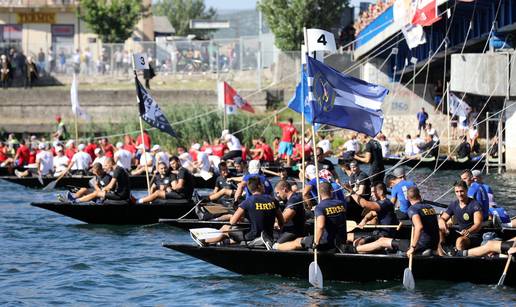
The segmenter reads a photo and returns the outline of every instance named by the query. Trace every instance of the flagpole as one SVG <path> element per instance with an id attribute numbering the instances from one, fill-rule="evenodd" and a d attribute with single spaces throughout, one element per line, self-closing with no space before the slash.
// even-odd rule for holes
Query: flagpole
<path id="1" fill-rule="evenodd" d="M 447 82 L 445 94 L 446 94 L 446 100 L 447 118 L 447 131 L 448 143 L 447 141 L 448 147 L 448 155 L 452 154 L 451 153 L 451 148 L 450 129 L 451 124 L 450 120 L 450 116 L 449 97 L 450 97 L 449 92 L 450 87 L 449 82 Z"/>
<path id="2" fill-rule="evenodd" d="M 305 187 L 305 132 L 305 111 L 304 109 L 305 105 L 305 101 L 302 102 L 301 113 L 301 143 L 302 165 L 302 169 L 301 167 L 303 179 L 302 182 L 302 191 L 304 191 Z M 301 97 L 303 97 L 304 93 L 303 71 L 304 68 L 302 63 L 302 59 L 301 60 Z M 304 32 L 305 44 L 307 43 L 306 32 L 306 27 L 304 27 L 303 30 Z M 301 58 L 307 55 L 305 55 L 305 54 L 301 54 Z"/>
<path id="3" fill-rule="evenodd" d="M 74 118 L 75 118 L 75 135 L 76 145 L 80 144 L 79 143 L 78 130 L 78 119 L 77 110 L 76 110 Z"/>
<path id="4" fill-rule="evenodd" d="M 142 142 L 141 145 L 143 145 L 143 153 L 145 167 L 146 179 L 148 193 L 149 195 L 151 194 L 150 183 L 148 167 L 146 151 L 145 147 L 144 134 L 143 125 L 143 121 L 141 115 L 139 117 L 139 121 L 141 137 Z M 132 59 L 133 73 L 134 71 L 135 78 L 137 78 L 137 72 L 135 67 L 134 58 L 134 52 L 131 57 Z M 138 98 L 137 96 L 137 101 L 139 104 Z"/>

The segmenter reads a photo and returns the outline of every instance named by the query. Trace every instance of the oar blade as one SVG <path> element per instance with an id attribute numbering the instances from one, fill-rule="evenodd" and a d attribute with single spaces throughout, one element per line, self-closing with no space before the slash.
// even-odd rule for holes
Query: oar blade
<path id="1" fill-rule="evenodd" d="M 322 289 L 323 287 L 323 276 L 319 266 L 315 262 L 311 262 L 310 266 L 309 267 L 309 281 L 314 287 Z"/>
<path id="2" fill-rule="evenodd" d="M 41 175 L 41 174 L 38 174 L 38 180 L 43 187 L 44 183 L 42 176 Z"/>
<path id="3" fill-rule="evenodd" d="M 498 282 L 497 287 L 502 287 L 504 283 L 506 275 L 505 271 L 501 276 Z"/>
<path id="4" fill-rule="evenodd" d="M 403 284 L 406 289 L 413 290 L 415 287 L 415 281 L 412 272 L 410 268 L 406 268 L 404 271 L 403 278 Z"/>
<path id="5" fill-rule="evenodd" d="M 57 183 L 57 180 L 53 180 L 55 181 L 50 182 L 50 183 L 42 189 L 45 191 L 54 189 Z"/>

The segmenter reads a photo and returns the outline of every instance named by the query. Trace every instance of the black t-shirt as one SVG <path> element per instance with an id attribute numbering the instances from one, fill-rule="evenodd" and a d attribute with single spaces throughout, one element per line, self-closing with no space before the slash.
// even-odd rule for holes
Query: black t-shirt
<path id="1" fill-rule="evenodd" d="M 286 223 L 283 228 L 283 232 L 287 232 L 296 234 L 296 235 L 300 236 L 304 235 L 305 216 L 305 212 L 304 208 L 302 195 L 299 193 L 294 193 L 288 200 L 285 205 L 285 209 L 290 209 L 295 211 L 295 215 L 294 215 L 293 219 Z"/>
<path id="2" fill-rule="evenodd" d="M 471 147 L 469 143 L 467 142 L 462 142 L 459 146 L 457 152 L 457 157 L 460 159 L 467 157 L 469 157 L 471 152 Z"/>
<path id="3" fill-rule="evenodd" d="M 100 176 L 96 176 L 96 181 L 98 185 L 101 189 L 108 185 L 112 178 L 112 176 L 107 173 L 103 174 L 105 175 Z"/>
<path id="4" fill-rule="evenodd" d="M 364 185 L 365 186 L 364 190 L 364 194 L 362 195 L 364 198 L 369 197 L 371 193 L 371 184 L 370 179 L 369 179 L 367 174 L 362 171 L 357 172 L 359 173 L 354 173 L 349 176 L 349 184 L 357 191 L 360 185 Z"/>
<path id="5" fill-rule="evenodd" d="M 366 144 L 365 151 L 370 153 L 371 155 L 371 159 L 370 163 L 371 165 L 370 174 L 376 174 L 384 170 L 384 164 L 383 160 L 382 149 L 380 143 L 374 139 L 372 139 Z"/>
<path id="6" fill-rule="evenodd" d="M 436 157 L 437 158 L 439 151 L 439 146 L 437 146 L 435 142 L 433 140 L 429 142 L 422 145 L 420 148 L 423 152 L 423 156 L 425 156 L 428 158 L 432 157 Z M 430 153 L 425 152 L 428 151 L 429 151 L 430 149 Z"/>
<path id="7" fill-rule="evenodd" d="M 279 210 L 279 206 L 276 200 L 270 195 L 263 194 L 261 195 L 252 195 L 238 206 L 246 211 L 246 215 L 251 225 L 251 228 L 247 236 L 252 239 L 259 237 L 264 230 L 268 235 L 272 237 L 276 214 L 277 210 Z"/>
<path id="8" fill-rule="evenodd" d="M 154 181 L 154 183 L 159 190 L 162 187 L 170 187 L 171 185 L 171 181 L 172 181 L 169 175 L 166 175 L 162 176 L 162 175 L 158 173 L 155 178 Z"/>
<path id="9" fill-rule="evenodd" d="M 115 178 L 117 183 L 114 192 L 116 193 L 122 197 L 129 197 L 129 176 L 126 170 L 123 168 L 117 165 L 113 172 L 113 178 Z"/>
<path id="10" fill-rule="evenodd" d="M 436 249 L 439 241 L 439 235 L 438 216 L 435 210 L 431 205 L 423 203 L 418 203 L 409 207 L 407 212 L 410 219 L 415 215 L 419 215 L 423 225 L 423 229 L 419 239 L 418 244 L 421 248 L 427 248 Z"/>
<path id="11" fill-rule="evenodd" d="M 377 213 L 378 217 L 378 224 L 383 225 L 394 225 L 399 223 L 394 210 L 395 206 L 388 198 L 385 199 L 381 201 L 377 201 L 377 203 L 380 207 L 380 209 Z M 388 233 L 390 235 L 394 235 L 396 232 L 396 230 L 391 228 L 390 229 L 386 228 L 382 228 L 383 231 Z"/>
<path id="12" fill-rule="evenodd" d="M 325 231 L 321 239 L 330 245 L 334 245 L 336 240 L 340 243 L 346 240 L 347 236 L 346 225 L 346 205 L 342 201 L 333 199 L 323 199 L 315 208 L 314 213 L 316 219 L 318 216 L 325 215 Z"/>
<path id="13" fill-rule="evenodd" d="M 237 187 L 233 181 L 227 181 L 229 180 L 225 177 L 221 175 L 217 177 L 215 187 L 219 189 L 217 190 L 225 189 L 236 190 L 237 188 Z"/>
<path id="14" fill-rule="evenodd" d="M 475 200 L 469 199 L 469 203 L 463 208 L 461 208 L 458 200 L 453 201 L 449 206 L 446 211 L 446 212 L 450 217 L 454 215 L 459 227 L 461 231 L 470 227 L 474 224 L 474 213 L 478 211 L 482 214 L 483 213 L 481 205 Z"/>
<path id="15" fill-rule="evenodd" d="M 194 180 L 193 176 L 186 168 L 182 167 L 180 167 L 177 174 L 172 174 L 171 177 L 172 180 L 177 180 L 184 179 L 183 188 L 179 189 L 174 192 L 181 193 L 186 197 L 184 198 L 191 198 L 194 188 Z"/>

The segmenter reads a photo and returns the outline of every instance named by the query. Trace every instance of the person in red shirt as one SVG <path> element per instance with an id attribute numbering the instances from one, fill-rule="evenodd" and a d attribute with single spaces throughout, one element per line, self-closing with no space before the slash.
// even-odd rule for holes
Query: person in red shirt
<path id="1" fill-rule="evenodd" d="M 4 162 L 8 159 L 7 151 L 7 147 L 4 143 L 0 141 L 0 166 L 4 166 Z"/>
<path id="2" fill-rule="evenodd" d="M 151 138 L 148 133 L 147 130 L 144 130 L 143 135 L 144 145 L 145 143 L 145 148 L 146 150 L 150 150 L 152 144 L 151 139 Z M 142 135 L 140 134 L 139 134 L 136 141 L 136 146 L 139 146 L 141 143 L 142 145 Z"/>
<path id="3" fill-rule="evenodd" d="M 73 140 L 68 140 L 67 144 L 66 142 L 65 156 L 69 159 L 71 160 L 77 151 L 77 150 L 75 146 L 75 141 Z"/>
<path id="4" fill-rule="evenodd" d="M 96 147 L 97 149 L 97 145 L 92 137 L 88 140 L 88 144 L 83 151 L 90 155 L 92 161 L 96 158 L 95 151 Z M 71 159 L 70 157 L 69 159 Z"/>
<path id="5" fill-rule="evenodd" d="M 20 142 L 20 145 L 17 150 L 15 156 L 14 161 L 15 159 L 15 166 L 23 166 L 28 164 L 30 159 L 30 149 L 26 146 L 26 142 L 22 139 Z"/>
<path id="6" fill-rule="evenodd" d="M 114 152 L 115 150 L 113 145 L 109 143 L 108 138 L 105 138 L 105 137 L 101 139 L 100 143 L 100 147 L 104 153 L 104 155 L 108 158 L 113 158 L 114 156 Z"/>
<path id="7" fill-rule="evenodd" d="M 266 145 L 265 138 L 261 137 L 257 140 L 253 140 L 254 149 L 250 149 L 252 156 L 253 161 L 254 160 L 259 160 L 263 162 L 271 162 L 274 160 L 273 153 L 271 148 L 267 143 Z"/>
<path id="8" fill-rule="evenodd" d="M 289 117 L 287 123 L 278 122 L 278 116 L 275 117 L 275 122 L 282 130 L 282 137 L 279 146 L 278 154 L 281 156 L 286 155 L 287 162 L 287 166 L 291 166 L 291 156 L 293 152 L 295 140 L 298 132 L 293 123 L 293 119 Z"/>
<path id="9" fill-rule="evenodd" d="M 220 143 L 220 140 L 215 138 L 214 143 L 211 147 L 213 154 L 214 155 L 221 158 L 224 154 L 225 149 L 227 149 L 227 146 L 224 144 Z"/>
<path id="10" fill-rule="evenodd" d="M 204 140 L 203 143 L 202 148 L 201 146 L 200 151 L 205 152 L 207 148 L 210 148 L 211 146 L 211 145 L 208 140 Z"/>
<path id="11" fill-rule="evenodd" d="M 137 151 L 137 147 L 135 146 L 133 138 L 129 135 L 127 133 L 124 137 L 124 144 L 122 148 L 132 153 L 134 157 Z"/>

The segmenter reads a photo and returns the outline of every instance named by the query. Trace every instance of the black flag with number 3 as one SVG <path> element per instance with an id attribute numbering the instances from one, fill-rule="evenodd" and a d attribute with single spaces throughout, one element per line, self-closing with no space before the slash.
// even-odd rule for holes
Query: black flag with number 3
<path id="1" fill-rule="evenodd" d="M 135 80 L 137 96 L 139 107 L 139 112 L 140 116 L 145 122 L 154 127 L 174 137 L 178 138 L 177 133 L 173 129 L 158 105 L 151 95 L 147 91 L 142 85 L 135 75 Z"/>

